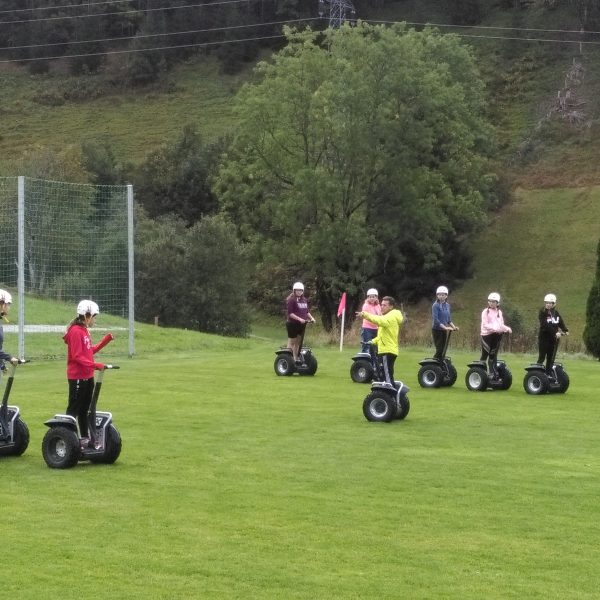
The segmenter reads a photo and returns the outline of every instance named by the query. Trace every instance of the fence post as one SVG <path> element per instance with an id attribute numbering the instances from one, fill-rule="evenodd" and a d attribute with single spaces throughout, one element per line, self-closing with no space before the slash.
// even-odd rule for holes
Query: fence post
<path id="1" fill-rule="evenodd" d="M 17 225 L 18 229 L 17 278 L 17 291 L 19 298 L 18 323 L 18 356 L 23 359 L 25 356 L 25 337 L 24 333 L 25 317 L 25 282 L 24 273 L 25 263 L 24 259 L 25 253 L 25 241 L 24 237 L 25 215 L 25 180 L 24 176 L 18 176 L 18 214 Z"/>

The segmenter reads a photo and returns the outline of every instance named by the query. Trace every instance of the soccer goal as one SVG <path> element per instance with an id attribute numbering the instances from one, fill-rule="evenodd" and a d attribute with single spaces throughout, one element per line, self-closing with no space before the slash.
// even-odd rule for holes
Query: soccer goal
<path id="1" fill-rule="evenodd" d="M 13 304 L 8 319 L 17 322 L 3 325 L 7 339 L 13 334 L 18 337 L 18 352 L 20 357 L 65 355 L 60 336 L 69 321 L 75 317 L 75 307 L 78 301 L 85 298 L 94 300 L 101 307 L 96 329 L 114 331 L 116 338 L 110 353 L 134 355 L 134 307 L 133 186 L 111 186 L 80 184 L 19 177 L 0 178 L 0 200 L 3 210 L 0 214 L 0 242 L 2 262 L 0 266 L 0 286 L 13 293 Z M 15 351 L 4 342 L 8 352 Z"/>

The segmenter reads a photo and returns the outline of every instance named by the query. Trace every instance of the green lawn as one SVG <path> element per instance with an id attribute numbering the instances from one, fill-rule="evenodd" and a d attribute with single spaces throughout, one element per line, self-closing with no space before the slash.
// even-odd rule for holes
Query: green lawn
<path id="1" fill-rule="evenodd" d="M 37 361 L 19 368 L 10 401 L 19 405 L 32 433 L 30 447 L 21 458 L 2 458 L 4 511 L 7 525 L 5 593 L 10 597 L 150 599 L 199 598 L 237 599 L 528 598 L 597 598 L 599 543 L 600 409 L 596 397 L 597 362 L 563 356 L 573 384 L 565 396 L 529 397 L 520 385 L 529 356 L 507 355 L 516 381 L 508 392 L 470 393 L 464 387 L 464 372 L 472 354 L 452 354 L 460 377 L 452 389 L 423 390 L 416 384 L 417 363 L 430 349 L 403 349 L 396 372 L 410 385 L 412 410 L 404 422 L 369 424 L 362 415 L 362 402 L 370 386 L 351 383 L 349 369 L 354 348 L 316 347 L 320 367 L 315 377 L 277 378 L 272 367 L 277 339 L 230 340 L 175 330 L 151 343 L 152 328 L 138 358 L 120 360 L 121 369 L 106 374 L 100 405 L 112 411 L 123 440 L 122 456 L 113 467 L 83 464 L 65 472 L 46 468 L 40 450 L 45 418 L 64 410 L 66 386 L 63 361 Z"/>

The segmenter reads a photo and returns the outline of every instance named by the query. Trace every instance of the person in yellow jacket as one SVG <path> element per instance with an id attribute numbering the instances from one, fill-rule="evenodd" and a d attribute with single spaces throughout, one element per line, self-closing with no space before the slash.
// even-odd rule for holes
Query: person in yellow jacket
<path id="1" fill-rule="evenodd" d="M 378 325 L 378 335 L 372 343 L 377 343 L 380 376 L 386 382 L 394 386 L 394 364 L 398 354 L 399 338 L 400 329 L 404 319 L 401 311 L 396 308 L 396 302 L 394 298 L 389 296 L 384 296 L 381 302 L 381 315 L 377 315 L 362 311 L 357 313 L 358 316 L 371 322 Z"/>

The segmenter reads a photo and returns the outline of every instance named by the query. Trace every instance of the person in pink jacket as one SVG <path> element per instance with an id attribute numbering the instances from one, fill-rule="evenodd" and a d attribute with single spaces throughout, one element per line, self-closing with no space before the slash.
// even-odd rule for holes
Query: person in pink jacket
<path id="1" fill-rule="evenodd" d="M 366 319 L 363 319 L 361 329 L 361 352 L 370 354 L 372 363 L 375 369 L 377 365 L 377 355 L 376 346 L 370 343 L 377 336 L 378 326 Z M 382 313 L 379 301 L 377 289 L 371 287 L 367 292 L 366 299 L 362 307 L 362 312 L 380 316 Z"/>
<path id="2" fill-rule="evenodd" d="M 481 318 L 481 341 L 482 349 L 480 361 L 488 361 L 488 366 L 491 373 L 496 373 L 496 360 L 503 333 L 512 333 L 512 329 L 505 324 L 502 312 L 499 307 L 501 296 L 495 292 L 491 292 L 488 297 L 488 306 L 482 311 Z"/>
<path id="3" fill-rule="evenodd" d="M 68 348 L 67 365 L 67 375 L 69 390 L 67 414 L 77 418 L 79 426 L 81 439 L 81 447 L 86 448 L 90 444 L 89 433 L 88 415 L 94 387 L 94 370 L 101 370 L 105 368 L 105 364 L 94 361 L 94 354 L 100 350 L 114 339 L 111 333 L 105 335 L 98 344 L 93 345 L 88 329 L 94 324 L 99 308 L 97 304 L 90 300 L 82 300 L 77 307 L 77 316 L 69 325 L 63 339 Z"/>

